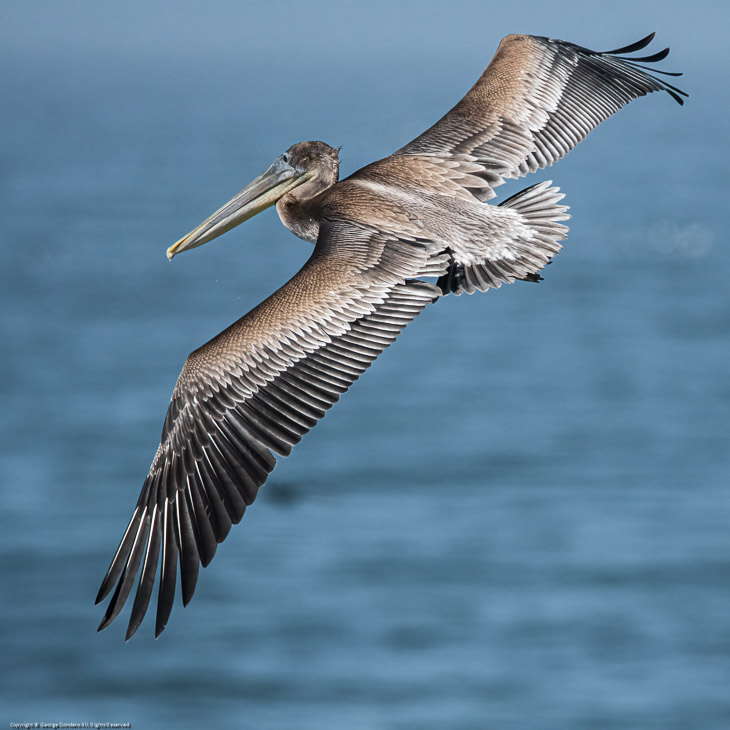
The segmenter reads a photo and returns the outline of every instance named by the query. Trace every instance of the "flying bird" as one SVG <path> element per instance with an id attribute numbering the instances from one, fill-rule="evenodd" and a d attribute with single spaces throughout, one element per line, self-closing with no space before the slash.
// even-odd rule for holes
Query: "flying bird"
<path id="1" fill-rule="evenodd" d="M 247 187 L 166 252 L 169 258 L 213 239 L 274 204 L 284 226 L 315 247 L 304 268 L 266 300 L 189 356 L 174 388 L 158 448 L 128 526 L 99 590 L 97 604 L 115 589 L 98 630 L 107 627 L 119 614 L 140 574 L 126 637 L 134 635 L 148 608 L 159 567 L 156 636 L 165 628 L 172 609 L 179 563 L 183 605 L 192 599 L 201 565 L 207 566 L 234 523 L 238 523 L 275 465 L 314 425 L 414 317 L 441 296 L 487 290 L 516 280 L 539 281 L 541 271 L 559 251 L 568 229 L 560 222 L 568 219 L 559 189 L 545 181 L 527 188 L 497 205 L 485 204 L 506 179 L 522 177 L 562 158 L 595 127 L 634 98 L 663 90 L 682 105 L 685 93 L 653 75 L 645 64 L 664 60 L 670 49 L 642 57 L 628 56 L 650 45 L 654 33 L 635 43 L 608 52 L 595 52 L 574 44 L 539 36 L 509 35 L 501 41 L 493 60 L 468 93 L 435 125 L 396 152 L 339 181 L 338 150 L 316 140 L 293 145 Z"/>

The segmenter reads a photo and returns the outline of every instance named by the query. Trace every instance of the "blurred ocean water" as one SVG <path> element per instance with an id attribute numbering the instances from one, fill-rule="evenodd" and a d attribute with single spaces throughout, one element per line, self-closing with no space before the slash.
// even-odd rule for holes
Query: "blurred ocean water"
<path id="1" fill-rule="evenodd" d="M 692 58 L 698 36 L 680 42 L 682 16 L 662 20 L 661 41 L 672 42 L 693 96 L 683 110 L 661 96 L 639 101 L 610 121 L 552 170 L 502 187 L 500 198 L 542 178 L 562 186 L 573 214 L 570 238 L 540 285 L 519 283 L 485 295 L 443 299 L 417 319 L 275 472 L 244 519 L 220 549 L 187 609 L 177 603 L 167 630 L 155 643 L 148 621 L 130 644 L 123 644 L 124 617 L 99 636 L 93 597 L 128 519 L 156 446 L 169 396 L 185 356 L 267 296 L 301 266 L 311 250 L 283 229 L 272 212 L 169 265 L 163 252 L 295 141 L 316 137 L 343 147 L 343 174 L 397 148 L 428 126 L 464 93 L 519 16 L 492 25 L 482 53 L 460 46 L 428 48 L 424 41 L 446 17 L 442 7 L 417 27 L 406 53 L 387 31 L 380 54 L 358 44 L 351 25 L 357 20 L 364 38 L 380 37 L 378 23 L 349 6 L 333 27 L 335 65 L 319 50 L 303 58 L 280 38 L 285 50 L 259 62 L 276 17 L 265 13 L 244 30 L 248 46 L 186 57 L 161 30 L 172 11 L 146 26 L 167 55 L 124 44 L 137 31 L 118 16 L 119 40 L 100 10 L 79 27 L 76 47 L 39 4 L 10 18 L 2 77 L 0 171 L 1 445 L 3 678 L 0 701 L 5 722 L 131 722 L 133 727 L 366 728 L 723 728 L 730 726 L 729 521 L 730 289 L 724 264 L 728 221 L 724 100 L 711 99 L 710 57 Z M 616 45 L 647 33 L 648 5 L 636 32 L 612 25 L 599 41 Z M 523 28 L 588 43 L 577 18 L 560 26 Z M 191 10 L 190 18 L 175 14 L 171 32 L 211 23 Z M 238 55 L 245 72 L 222 73 Z M 302 34 L 315 27 L 301 15 Z"/>

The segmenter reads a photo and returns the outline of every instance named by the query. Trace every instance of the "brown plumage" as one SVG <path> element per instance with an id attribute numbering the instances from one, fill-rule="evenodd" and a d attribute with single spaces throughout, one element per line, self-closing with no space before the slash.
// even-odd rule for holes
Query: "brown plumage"
<path id="1" fill-rule="evenodd" d="M 140 577 L 126 637 L 136 632 L 148 607 L 157 570 L 161 565 L 156 634 L 164 629 L 172 607 L 179 561 L 184 605 L 193 597 L 200 564 L 207 565 L 233 524 L 238 522 L 275 465 L 274 453 L 283 457 L 423 308 L 443 294 L 482 291 L 521 279 L 533 281 L 559 249 L 568 229 L 559 222 L 568 218 L 558 190 L 542 182 L 495 206 L 482 204 L 506 178 L 516 178 L 554 163 L 627 101 L 654 91 L 666 91 L 681 104 L 683 92 L 647 73 L 640 64 L 664 59 L 669 49 L 643 58 L 618 57 L 646 47 L 654 35 L 612 52 L 596 53 L 567 42 L 515 34 L 502 40 L 493 61 L 465 97 L 434 126 L 392 155 L 338 182 L 338 151 L 319 141 L 294 145 L 260 177 L 167 252 L 169 257 L 210 240 L 275 202 L 282 222 L 297 235 L 316 244 L 311 258 L 290 281 L 236 323 L 190 355 L 175 386 L 160 443 L 131 520 L 100 589 L 98 603 L 117 585 L 99 629 L 110 624 L 121 610 L 139 573 Z"/>

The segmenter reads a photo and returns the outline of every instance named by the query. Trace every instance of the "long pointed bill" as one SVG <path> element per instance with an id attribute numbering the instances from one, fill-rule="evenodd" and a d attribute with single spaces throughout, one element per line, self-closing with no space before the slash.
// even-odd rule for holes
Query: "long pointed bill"
<path id="1" fill-rule="evenodd" d="M 167 249 L 167 257 L 171 260 L 177 253 L 202 245 L 219 236 L 274 204 L 289 191 L 312 177 L 312 173 L 298 170 L 291 166 L 281 156 L 261 175 L 253 181 L 237 195 L 192 231 Z"/>

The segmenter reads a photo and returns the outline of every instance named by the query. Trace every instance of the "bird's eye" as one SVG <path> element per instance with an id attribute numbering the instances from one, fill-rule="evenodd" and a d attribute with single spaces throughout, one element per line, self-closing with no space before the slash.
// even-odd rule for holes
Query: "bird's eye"
<path id="1" fill-rule="evenodd" d="M 282 156 L 282 160 L 286 163 L 289 163 L 291 158 L 290 159 L 290 155 L 288 153 L 284 153 Z"/>

